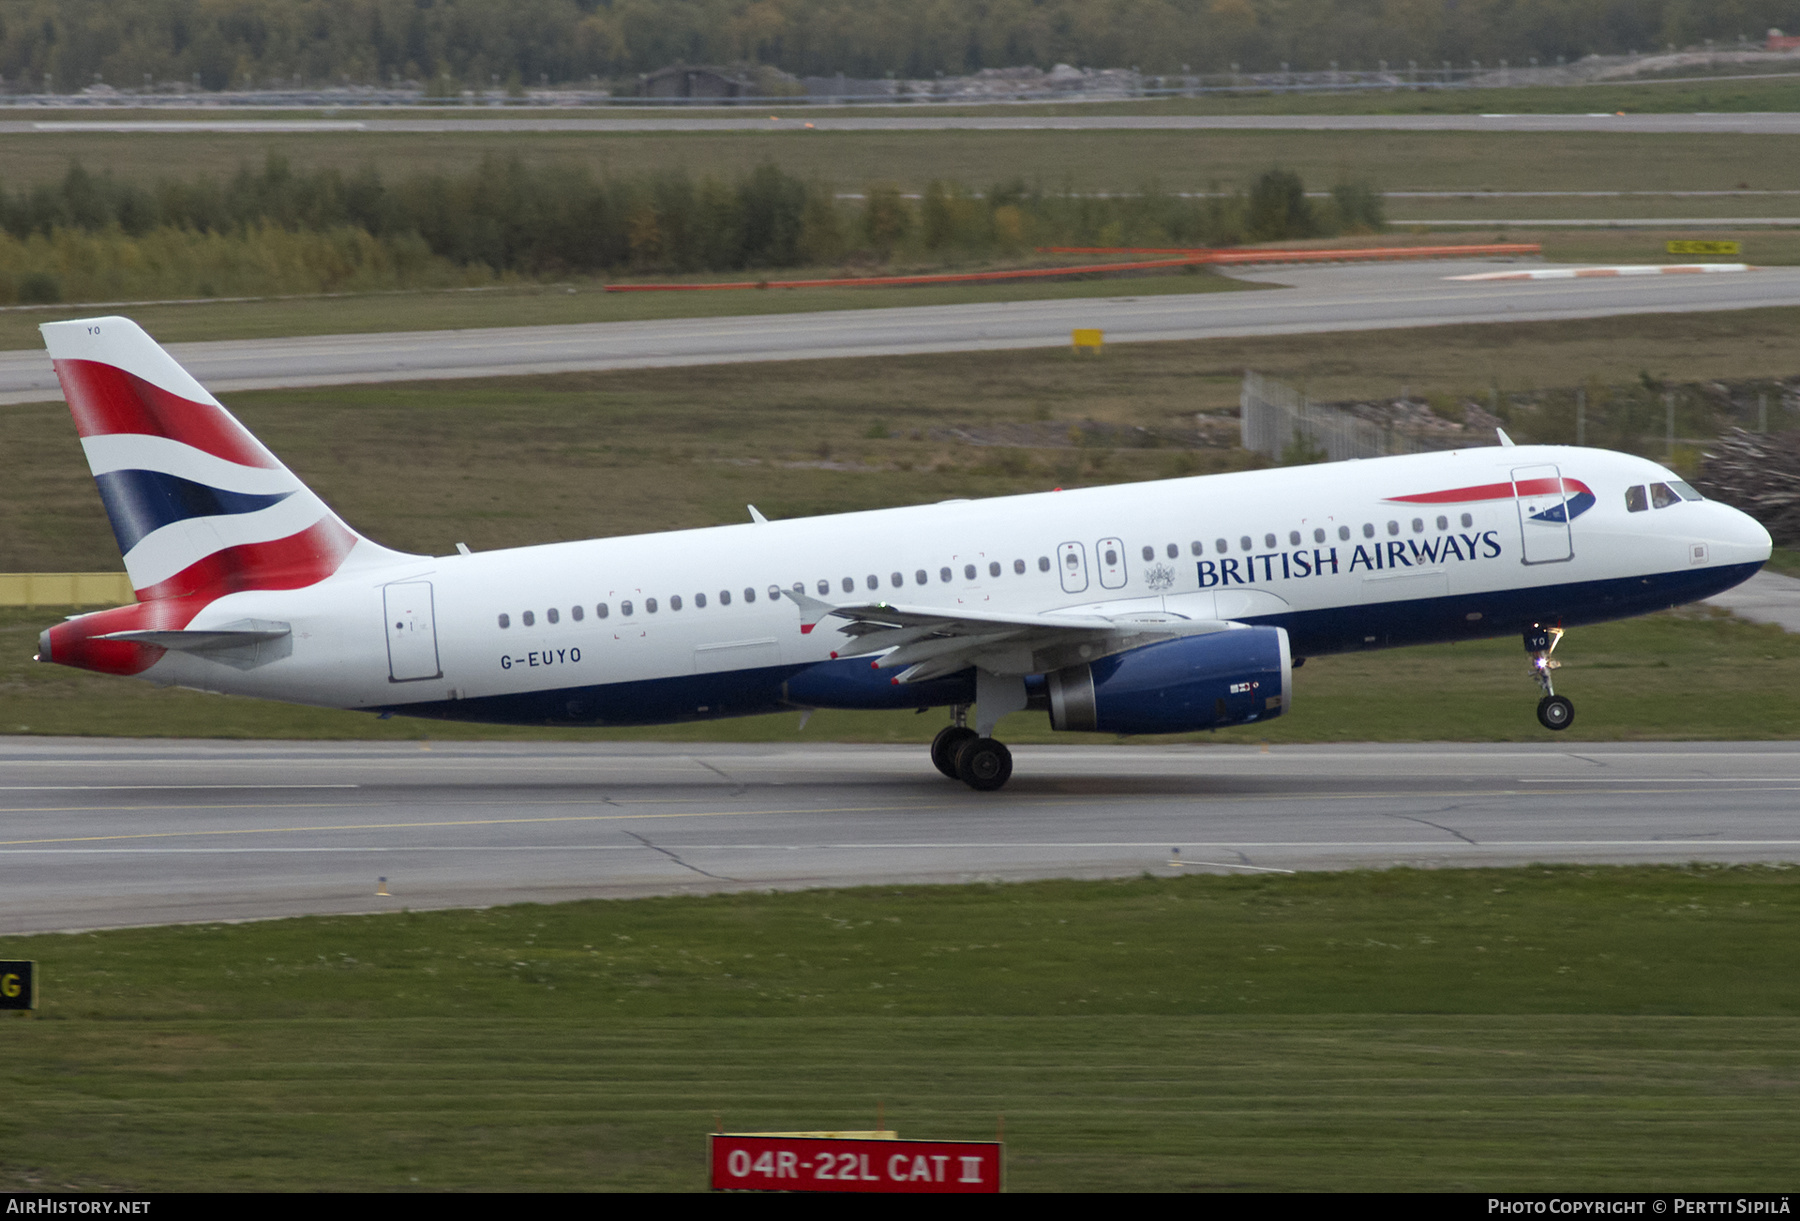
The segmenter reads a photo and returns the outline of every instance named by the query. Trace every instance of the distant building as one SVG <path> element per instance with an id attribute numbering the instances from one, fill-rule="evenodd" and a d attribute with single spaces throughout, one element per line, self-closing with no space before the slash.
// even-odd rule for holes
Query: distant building
<path id="1" fill-rule="evenodd" d="M 1771 51 L 1793 51 L 1800 50 L 1800 36 L 1785 35 L 1778 29 L 1769 29 L 1764 49 Z"/>
<path id="2" fill-rule="evenodd" d="M 645 97 L 726 99 L 755 97 L 759 94 L 756 80 L 748 74 L 725 68 L 679 65 L 669 66 L 640 77 L 641 95 Z"/>

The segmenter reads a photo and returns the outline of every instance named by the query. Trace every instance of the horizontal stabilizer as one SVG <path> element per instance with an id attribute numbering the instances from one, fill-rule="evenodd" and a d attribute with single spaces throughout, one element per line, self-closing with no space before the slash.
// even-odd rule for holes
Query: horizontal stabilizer
<path id="1" fill-rule="evenodd" d="M 95 639 L 137 643 L 174 651 L 199 655 L 241 669 L 250 669 L 289 655 L 291 651 L 291 625 L 283 622 L 246 619 L 216 628 L 128 630 L 106 634 Z"/>

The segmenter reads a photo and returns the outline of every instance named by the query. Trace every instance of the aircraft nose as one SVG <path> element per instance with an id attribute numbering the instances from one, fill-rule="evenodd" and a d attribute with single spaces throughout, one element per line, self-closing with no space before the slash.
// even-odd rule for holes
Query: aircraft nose
<path id="1" fill-rule="evenodd" d="M 1772 554 L 1772 539 L 1767 529 L 1754 518 L 1740 510 L 1713 501 L 1719 515 L 1719 522 L 1713 531 L 1715 556 L 1718 561 L 1728 563 L 1766 562 Z"/>

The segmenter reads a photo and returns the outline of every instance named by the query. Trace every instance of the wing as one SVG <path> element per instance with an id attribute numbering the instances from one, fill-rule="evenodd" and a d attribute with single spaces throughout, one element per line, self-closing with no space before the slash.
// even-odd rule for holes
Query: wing
<path id="1" fill-rule="evenodd" d="M 1023 675 L 1049 672 L 1169 638 L 1228 630 L 1236 625 L 1217 619 L 1196 620 L 1156 611 L 1135 610 L 1121 615 L 1054 613 L 1032 616 L 874 603 L 836 606 L 793 590 L 782 591 L 801 609 L 803 633 L 828 618 L 845 620 L 836 630 L 849 639 L 834 651 L 833 657 L 879 656 L 873 664 L 879 669 L 900 669 L 899 683 L 918 682 L 974 667 L 999 675 Z"/>

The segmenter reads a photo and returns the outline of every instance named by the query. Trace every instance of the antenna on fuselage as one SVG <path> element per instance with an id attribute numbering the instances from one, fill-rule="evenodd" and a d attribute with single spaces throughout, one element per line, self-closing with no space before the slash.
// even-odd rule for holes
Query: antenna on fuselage
<path id="1" fill-rule="evenodd" d="M 767 524 L 768 520 L 752 503 L 747 508 L 754 524 Z"/>
<path id="2" fill-rule="evenodd" d="M 1500 446 L 1505 447 L 1514 447 L 1515 443 L 1505 432 L 1502 428 L 1497 427 L 1496 430 Z"/>

